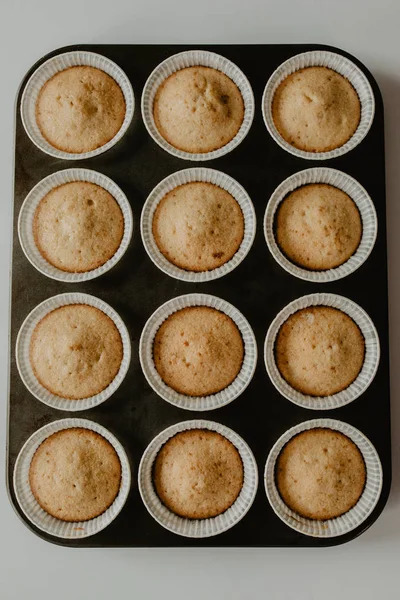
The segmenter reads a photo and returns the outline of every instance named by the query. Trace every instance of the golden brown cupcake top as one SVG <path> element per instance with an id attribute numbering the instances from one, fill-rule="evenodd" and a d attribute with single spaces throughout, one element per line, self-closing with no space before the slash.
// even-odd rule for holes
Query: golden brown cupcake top
<path id="1" fill-rule="evenodd" d="M 301 433 L 292 438 L 285 446 L 278 458 L 276 468 L 276 481 L 279 492 L 286 505 L 302 517 L 318 520 L 325 520 L 335 518 L 347 512 L 357 503 L 363 492 L 366 480 L 366 470 L 364 461 L 361 453 L 357 446 L 346 436 L 339 432 L 328 429 L 313 429 Z"/>
<path id="2" fill-rule="evenodd" d="M 30 341 L 30 361 L 34 374 L 43 387 L 55 395 L 72 400 L 83 399 L 99 393 L 109 385 L 118 373 L 123 357 L 123 348 L 121 336 L 114 322 L 102 311 L 92 306 L 81 304 L 74 304 L 57 308 L 46 315 L 35 327 Z"/>
<path id="3" fill-rule="evenodd" d="M 244 219 L 240 206 L 230 194 L 220 187 L 206 182 L 192 182 L 180 186 L 172 190 L 160 201 L 154 214 L 152 227 L 155 240 L 160 251 L 170 262 L 185 270 L 200 272 L 214 269 L 229 261 L 239 248 L 244 236 Z"/>
<path id="4" fill-rule="evenodd" d="M 73 66 L 57 73 L 45 83 L 39 93 L 36 106 L 36 120 L 43 137 L 53 146 L 62 151 L 70 153 L 82 153 L 94 150 L 109 142 L 117 133 L 121 127 L 125 118 L 126 108 L 123 92 L 115 80 L 102 70 L 88 66 Z"/>
<path id="5" fill-rule="evenodd" d="M 362 224 L 360 214 L 357 207 L 351 198 L 341 190 L 330 185 L 322 184 L 310 184 L 298 188 L 289 194 L 280 205 L 277 212 L 275 225 L 276 239 L 281 250 L 292 262 L 304 268 L 312 270 L 324 270 L 338 267 L 349 259 L 356 251 L 361 240 L 362 232 Z"/>
<path id="6" fill-rule="evenodd" d="M 64 521 L 85 521 L 99 516 L 113 503 L 120 489 L 121 477 L 121 464 L 115 449 L 105 438 L 91 430 L 80 428 L 72 428 L 59 431 L 50 436 L 39 446 L 34 455 L 29 470 L 29 480 L 32 493 L 41 507 L 52 516 Z"/>
<path id="7" fill-rule="evenodd" d="M 115 254 L 119 247 L 124 233 L 124 220 L 121 209 L 115 199 L 103 188 L 90 182 L 76 181 L 65 184 L 53 189 L 41 200 L 36 209 L 33 224 L 33 231 L 35 242 L 42 256 L 52 265 L 63 271 L 79 273 L 88 271 L 98 268 L 106 262 Z"/>
<path id="8" fill-rule="evenodd" d="M 302 393 L 314 396 L 326 396 L 337 393 L 347 388 L 357 377 L 364 363 L 365 351 L 365 341 L 359 328 L 349 316 L 340 310 L 325 306 L 314 306 L 297 311 L 288 318 L 281 327 L 276 338 L 275 347 L 276 364 L 282 376 L 290 386 Z"/>
<path id="9" fill-rule="evenodd" d="M 218 433 L 207 430 L 194 429 L 179 433 L 166 442 L 157 456 L 154 467 L 154 482 L 157 495 L 169 510 L 184 518 L 199 519 L 214 517 L 224 512 L 234 503 L 241 491 L 244 477 L 242 460 L 238 451 L 232 443 Z"/>
<path id="10" fill-rule="evenodd" d="M 232 319 L 222 312 L 206 306 L 196 306 L 182 309 L 172 314 L 162 323 L 154 339 L 153 352 L 155 366 L 160 376 L 166 384 L 177 392 L 190 396 L 204 396 L 217 393 L 230 385 L 240 372 L 244 356 L 244 346 L 240 331 Z"/>
<path id="11" fill-rule="evenodd" d="M 357 93 L 349 81 L 337 72 L 326 67 L 317 66 L 301 69 L 293 73 L 281 82 L 274 95 L 272 105 L 272 116 L 276 127 L 281 136 L 291 145 L 301 150 L 309 152 L 326 152 L 339 147 L 346 143 L 355 132 L 359 124 L 361 115 L 361 106 Z"/>
<path id="12" fill-rule="evenodd" d="M 191 153 L 206 153 L 223 147 L 235 137 L 241 126 L 244 116 L 244 103 L 240 90 L 232 80 L 222 72 L 212 68 L 199 66 L 182 69 L 172 74 L 160 85 L 155 96 L 153 108 L 155 123 L 161 135 L 175 148 Z"/>

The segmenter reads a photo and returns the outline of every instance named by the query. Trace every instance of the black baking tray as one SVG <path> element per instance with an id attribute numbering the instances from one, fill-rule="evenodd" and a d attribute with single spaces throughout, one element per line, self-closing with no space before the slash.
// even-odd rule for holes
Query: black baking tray
<path id="1" fill-rule="evenodd" d="M 317 547 L 341 544 L 358 536 L 375 521 L 385 506 L 390 491 L 391 473 L 387 274 L 383 103 L 376 81 L 361 62 L 341 49 L 312 44 L 297 45 L 80 45 L 59 49 L 45 56 L 34 65 L 22 81 L 16 104 L 15 166 L 10 345 L 9 406 L 7 469 L 9 495 L 15 510 L 30 529 L 46 540 L 66 546 L 87 547 Z M 248 319 L 255 333 L 259 351 L 258 365 L 253 380 L 241 396 L 226 407 L 200 414 L 202 418 L 218 421 L 232 428 L 246 440 L 253 451 L 258 464 L 260 480 L 256 499 L 248 514 L 233 528 L 217 536 L 205 539 L 186 539 L 162 528 L 148 513 L 140 498 L 137 482 L 138 465 L 143 452 L 153 437 L 165 428 L 180 421 L 199 417 L 199 413 L 182 410 L 169 404 L 155 394 L 145 380 L 139 364 L 138 343 L 145 322 L 157 307 L 174 296 L 197 291 L 216 295 L 234 304 Z M 225 172 L 240 182 L 252 198 L 257 216 L 257 235 L 249 255 L 234 271 L 219 280 L 198 284 L 181 282 L 167 276 L 154 266 L 145 252 L 140 236 L 139 219 L 145 199 L 158 182 L 169 174 L 196 164 L 176 158 L 161 149 L 147 133 L 140 114 L 140 97 L 147 77 L 161 61 L 178 52 L 198 48 L 220 53 L 238 65 L 249 79 L 255 95 L 256 106 L 254 122 L 246 139 L 231 153 L 203 164 Z M 128 500 L 120 515 L 104 530 L 92 537 L 73 541 L 54 538 L 38 530 L 26 519 L 17 503 L 12 484 L 14 464 L 22 445 L 33 432 L 49 422 L 69 416 L 82 416 L 98 422 L 113 432 L 122 443 L 130 460 L 133 478 Z M 348 422 L 361 430 L 375 445 L 383 465 L 383 490 L 377 506 L 365 522 L 352 532 L 337 538 L 323 539 L 308 537 L 289 528 L 275 515 L 266 497 L 263 482 L 263 471 L 269 451 L 279 436 L 295 424 L 317 417 L 331 417 Z M 36 305 L 54 295 L 69 291 L 87 292 L 104 300 L 118 311 L 128 328 L 132 344 L 132 361 L 126 378 L 114 395 L 100 406 L 74 415 L 47 407 L 28 392 L 18 374 L 15 357 L 16 338 L 23 320 Z M 280 396 L 269 379 L 263 362 L 263 345 L 268 326 L 279 311 L 292 300 L 306 294 L 320 291 L 336 293 L 349 297 L 365 309 L 376 325 L 381 343 L 381 359 L 375 379 L 363 395 L 348 405 L 331 411 L 312 411 L 297 406 Z M 74 165 L 100 171 L 114 180 L 127 195 L 134 213 L 134 233 L 130 247 L 120 262 L 108 273 L 94 280 L 76 284 L 57 282 L 39 273 L 24 256 L 18 240 L 17 219 L 23 200 L 36 183 L 49 174 Z M 288 274 L 275 261 L 268 250 L 263 233 L 263 217 L 269 196 L 285 178 L 302 169 L 325 164 L 350 174 L 367 189 L 375 205 L 378 217 L 378 236 L 372 253 L 364 265 L 348 277 L 332 283 L 316 284 L 303 281 Z M 76 161 L 54 159 L 37 149 L 24 131 L 20 117 L 21 94 L 30 74 L 45 60 L 59 53 L 77 49 L 100 53 L 119 64 L 133 83 L 136 105 L 133 121 L 124 138 L 109 151 L 92 159 Z M 295 54 L 316 49 L 332 50 L 350 58 L 363 70 L 372 86 L 376 102 L 375 118 L 367 137 L 351 152 L 330 161 L 309 161 L 292 156 L 277 145 L 266 130 L 261 114 L 261 97 L 268 78 L 281 63 Z"/>

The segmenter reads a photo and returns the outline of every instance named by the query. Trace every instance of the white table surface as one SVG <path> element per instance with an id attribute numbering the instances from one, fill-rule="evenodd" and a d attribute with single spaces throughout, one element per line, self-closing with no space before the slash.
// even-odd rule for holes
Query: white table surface
<path id="1" fill-rule="evenodd" d="M 397 356 L 400 350 L 400 286 L 398 282 L 400 257 L 400 0 L 200 0 L 195 3 L 191 0 L 67 0 L 0 0 L 0 33 L 1 65 L 0 100 L 0 361 L 0 455 L 1 475 L 0 498 L 0 600 L 64 600 L 173 598 L 268 599 L 398 599 L 400 570 L 400 377 Z M 392 386 L 393 474 L 392 492 L 384 513 L 364 535 L 347 545 L 321 550 L 288 549 L 238 550 L 76 550 L 50 545 L 30 533 L 14 514 L 5 492 L 4 459 L 6 408 L 8 306 L 13 162 L 13 115 L 16 90 L 26 70 L 44 54 L 60 46 L 81 43 L 136 43 L 157 42 L 180 43 L 286 43 L 317 42 L 336 45 L 354 54 L 370 68 L 382 90 L 386 112 L 387 197 L 388 209 Z"/>

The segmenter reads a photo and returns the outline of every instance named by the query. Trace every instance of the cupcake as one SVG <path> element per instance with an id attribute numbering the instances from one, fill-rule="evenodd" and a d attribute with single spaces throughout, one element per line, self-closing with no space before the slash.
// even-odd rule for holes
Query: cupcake
<path id="1" fill-rule="evenodd" d="M 121 243 L 124 232 L 124 219 L 120 206 L 110 193 L 103 188 L 87 181 L 74 181 L 58 186 L 47 193 L 39 203 L 35 211 L 32 228 L 35 242 L 40 254 L 53 266 L 63 271 L 71 273 L 81 273 L 93 270 L 106 263 L 117 251 Z"/>
<path id="2" fill-rule="evenodd" d="M 205 519 L 217 516 L 229 509 L 240 494 L 244 480 L 244 472 L 242 460 L 236 447 L 227 439 L 215 431 L 199 429 L 191 429 L 177 434 L 171 438 L 163 445 L 156 458 L 154 466 L 153 477 L 155 490 L 162 503 L 172 512 L 184 518 L 191 519 Z"/>
<path id="3" fill-rule="evenodd" d="M 355 443 L 342 433 L 326 428 L 316 428 L 301 432 L 292 438 L 283 448 L 277 460 L 275 475 L 277 488 L 283 501 L 289 508 L 302 517 L 309 519 L 320 520 L 334 519 L 346 513 L 357 503 L 363 492 L 366 482 L 366 469 L 363 457 Z"/>
<path id="4" fill-rule="evenodd" d="M 46 438 L 35 452 L 29 468 L 29 484 L 34 497 L 44 511 L 59 520 L 78 522 L 93 519 L 106 511 L 114 501 L 120 489 L 121 481 L 121 464 L 116 451 L 106 439 L 92 430 L 81 428 L 72 428 L 59 431 Z"/>
<path id="5" fill-rule="evenodd" d="M 34 329 L 31 337 L 29 349 L 30 362 L 34 375 L 41 385 L 54 395 L 71 400 L 78 400 L 94 396 L 106 388 L 118 374 L 123 359 L 123 346 L 121 336 L 112 319 L 99 309 L 85 304 L 69 304 L 55 309 L 42 318 Z"/>
<path id="6" fill-rule="evenodd" d="M 192 66 L 178 70 L 164 80 L 157 90 L 153 105 L 153 115 L 156 126 L 160 134 L 169 144 L 182 151 L 190 153 L 208 153 L 223 147 L 231 141 L 237 134 L 243 122 L 244 116 L 244 103 L 242 95 L 238 87 L 227 75 L 216 69 L 203 66 Z"/>
<path id="7" fill-rule="evenodd" d="M 365 356 L 365 340 L 357 324 L 343 311 L 327 306 L 312 306 L 294 312 L 283 324 L 278 331 L 275 343 L 275 358 L 277 367 L 281 375 L 290 386 L 303 394 L 319 397 L 328 396 L 338 393 L 347 388 L 356 379 L 362 368 Z"/>
<path id="8" fill-rule="evenodd" d="M 41 133 L 48 143 L 56 149 L 70 153 L 83 153 L 92 151 L 106 144 L 118 133 L 125 119 L 126 106 L 123 92 L 117 82 L 105 72 L 97 68 L 89 66 L 73 66 L 58 72 L 45 83 L 39 93 L 36 103 L 36 122 Z"/>
<path id="9" fill-rule="evenodd" d="M 362 224 L 359 210 L 351 198 L 342 190 L 327 184 L 318 183 L 301 186 L 290 193 L 280 204 L 275 217 L 275 238 L 280 249 L 287 258 L 300 267 L 311 270 L 324 270 L 336 268 L 348 260 L 356 251 L 360 243 L 362 235 Z"/>
<path id="10" fill-rule="evenodd" d="M 238 203 L 229 193 L 219 186 L 202 181 L 197 181 L 178 186 L 163 197 L 155 211 L 152 224 L 152 232 L 158 248 L 168 261 L 178 267 L 189 271 L 202 272 L 216 269 L 230 260 L 235 254 L 243 241 L 244 233 L 244 219 L 242 211 Z"/>
<path id="11" fill-rule="evenodd" d="M 193 306 L 181 309 L 171 315 L 162 323 L 155 336 L 153 346 L 153 357 L 156 370 L 166 385 L 181 394 L 198 397 L 215 394 L 226 388 L 235 380 L 241 369 L 244 357 L 244 346 L 241 334 L 237 326 L 232 319 L 222 312 L 206 306 Z"/>
<path id="12" fill-rule="evenodd" d="M 347 79 L 332 69 L 322 66 L 312 66 L 296 71 L 284 79 L 277 88 L 273 97 L 272 106 L 272 117 L 276 128 L 284 140 L 294 147 L 307 152 L 327 152 L 343 146 L 354 134 L 360 122 L 361 114 L 361 106 L 359 98 L 355 89 Z"/>

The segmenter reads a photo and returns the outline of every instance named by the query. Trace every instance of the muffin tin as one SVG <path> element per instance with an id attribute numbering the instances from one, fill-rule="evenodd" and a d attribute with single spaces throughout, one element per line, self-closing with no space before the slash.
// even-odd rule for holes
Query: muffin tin
<path id="1" fill-rule="evenodd" d="M 389 494 L 391 475 L 389 379 L 383 116 L 381 95 L 374 79 L 360 62 L 341 50 L 319 45 L 170 46 L 160 45 L 86 45 L 57 50 L 41 59 L 28 73 L 21 84 L 16 106 L 16 129 L 10 351 L 8 457 L 8 488 L 11 501 L 16 511 L 30 529 L 46 540 L 68 546 L 87 547 L 191 547 L 284 546 L 315 547 L 336 545 L 351 540 L 370 526 L 382 511 Z M 154 265 L 143 247 L 140 232 L 140 216 L 145 201 L 154 188 L 169 175 L 195 165 L 171 154 L 159 146 L 148 133 L 139 110 L 135 111 L 131 125 L 120 141 L 105 153 L 77 162 L 80 168 L 91 169 L 111 178 L 127 196 L 133 211 L 133 237 L 128 249 L 115 266 L 99 278 L 73 283 L 51 279 L 34 268 L 25 256 L 18 239 L 18 218 L 23 201 L 35 185 L 50 174 L 71 167 L 68 161 L 51 157 L 38 149 L 25 133 L 20 114 L 21 98 L 27 82 L 37 67 L 53 57 L 72 50 L 98 53 L 116 63 L 130 79 L 137 102 L 150 75 L 159 64 L 173 55 L 189 50 L 216 52 L 238 66 L 249 81 L 255 98 L 254 120 L 247 135 L 234 150 L 201 165 L 222 172 L 236 180 L 250 196 L 256 212 L 257 228 L 254 242 L 248 254 L 238 266 L 220 278 L 203 282 L 182 281 L 168 275 Z M 139 493 L 138 468 L 145 449 L 160 432 L 185 420 L 199 418 L 199 413 L 171 405 L 155 393 L 146 380 L 139 363 L 139 340 L 147 319 L 164 303 L 179 296 L 193 293 L 207 294 L 230 302 L 249 322 L 257 340 L 258 358 L 255 374 L 248 386 L 235 400 L 217 410 L 204 410 L 200 418 L 228 427 L 245 440 L 255 457 L 258 466 L 259 484 L 254 502 L 247 514 L 233 527 L 216 536 L 205 538 L 181 537 L 164 528 L 148 513 Z M 77 539 L 59 538 L 35 527 L 19 507 L 12 482 L 17 456 L 29 437 L 40 428 L 70 414 L 40 402 L 28 391 L 18 373 L 15 355 L 17 336 L 22 323 L 35 307 L 52 296 L 70 292 L 92 295 L 106 302 L 122 317 L 131 337 L 132 359 L 126 376 L 115 393 L 102 404 L 81 412 L 79 416 L 104 426 L 120 441 L 130 461 L 132 483 L 127 500 L 119 515 L 104 529 L 94 536 Z M 287 430 L 313 418 L 323 417 L 349 423 L 367 436 L 378 452 L 383 468 L 382 493 L 372 513 L 355 529 L 337 537 L 321 538 L 304 535 L 282 523 L 268 502 L 263 483 L 264 468 L 272 447 Z M 327 411 L 311 411 L 289 401 L 276 390 L 267 373 L 263 357 L 263 348 L 268 328 L 279 312 L 292 301 L 315 292 L 341 295 L 360 305 L 372 319 L 379 336 L 381 356 L 375 377 L 363 394 L 349 404 Z M 305 281 L 287 272 L 274 258 L 267 246 L 263 230 L 263 221 L 267 203 L 275 189 L 289 176 L 313 166 L 333 168 L 348 174 L 363 186 L 373 201 L 378 218 L 378 232 L 373 251 L 359 268 L 346 277 L 325 283 Z M 363 71 L 372 88 L 375 99 L 375 116 L 369 133 L 353 150 L 332 160 L 306 160 L 293 155 L 279 146 L 269 134 L 263 120 L 261 102 L 267 81 L 282 63 L 301 52 L 333 51 L 349 58 Z"/>

